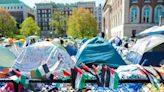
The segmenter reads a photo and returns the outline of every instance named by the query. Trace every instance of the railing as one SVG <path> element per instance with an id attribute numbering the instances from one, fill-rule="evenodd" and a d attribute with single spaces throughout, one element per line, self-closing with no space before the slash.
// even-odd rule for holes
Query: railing
<path id="1" fill-rule="evenodd" d="M 71 79 L 67 80 L 45 80 L 35 79 L 31 79 L 30 78 L 29 83 L 71 83 Z M 135 80 L 129 79 L 122 79 L 118 81 L 120 82 L 118 83 L 150 83 L 150 80 L 142 79 L 143 80 L 139 79 L 133 79 Z M 14 86 L 14 88 L 15 92 L 19 92 L 19 89 L 18 84 L 13 81 L 9 79 L 0 79 L 0 82 L 7 82 L 5 83 L 9 82 L 13 82 Z M 97 80 L 86 80 L 86 83 L 97 83 Z M 161 81 L 159 82 L 164 84 L 164 81 Z"/>

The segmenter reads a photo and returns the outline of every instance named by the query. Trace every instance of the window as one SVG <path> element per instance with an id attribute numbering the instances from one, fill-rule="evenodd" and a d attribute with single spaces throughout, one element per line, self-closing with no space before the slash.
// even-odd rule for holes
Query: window
<path id="1" fill-rule="evenodd" d="M 144 0 L 144 2 L 148 3 L 149 2 L 151 1 L 149 0 Z"/>
<path id="2" fill-rule="evenodd" d="M 163 9 L 164 11 L 164 7 L 162 5 L 158 5 L 157 7 L 156 5 L 155 12 L 155 16 L 154 20 L 155 18 L 154 22 L 156 23 L 160 22 L 159 21 L 160 16 L 162 16 L 162 12 L 164 12 Z"/>
<path id="3" fill-rule="evenodd" d="M 131 0 L 132 3 L 137 3 L 139 1 L 137 0 Z"/>
<path id="4" fill-rule="evenodd" d="M 157 2 L 163 2 L 163 0 L 157 0 Z"/>
<path id="5" fill-rule="evenodd" d="M 51 10 L 48 10 L 48 13 L 51 13 Z"/>
<path id="6" fill-rule="evenodd" d="M 40 10 L 38 10 L 38 13 L 40 13 Z"/>
<path id="7" fill-rule="evenodd" d="M 146 23 L 150 23 L 151 21 L 151 10 L 150 6 L 145 6 L 144 5 L 143 10 L 142 14 L 143 12 L 142 17 L 142 22 Z"/>
<path id="8" fill-rule="evenodd" d="M 42 13 L 44 13 L 44 10 L 42 10 Z"/>
<path id="9" fill-rule="evenodd" d="M 135 23 L 139 22 L 139 8 L 136 6 L 132 6 L 132 8 L 130 10 L 130 22 Z"/>

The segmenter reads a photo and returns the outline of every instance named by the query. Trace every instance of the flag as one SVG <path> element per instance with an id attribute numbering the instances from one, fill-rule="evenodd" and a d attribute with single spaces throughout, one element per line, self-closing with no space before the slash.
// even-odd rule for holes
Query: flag
<path id="1" fill-rule="evenodd" d="M 150 81 L 154 87 L 156 87 L 159 91 L 160 85 L 159 81 L 155 78 L 156 77 L 149 72 L 149 71 L 144 68 L 141 69 L 140 67 L 137 67 L 141 72 L 145 74 Z"/>
<path id="2" fill-rule="evenodd" d="M 147 74 L 150 81 L 153 85 L 155 87 L 159 90 L 160 86 L 160 82 L 158 80 L 151 72 L 144 68 L 142 69 L 145 70 L 146 75 Z"/>
<path id="3" fill-rule="evenodd" d="M 87 72 L 93 75 L 94 75 L 94 74 L 89 67 L 82 63 L 82 68 Z"/>
<path id="4" fill-rule="evenodd" d="M 69 71 L 63 70 L 64 77 L 65 76 L 71 76 L 71 73 L 67 72 Z"/>
<path id="5" fill-rule="evenodd" d="M 118 88 L 119 78 L 118 74 L 114 69 L 110 68 L 110 80 L 109 87 L 113 89 L 117 89 Z"/>
<path id="6" fill-rule="evenodd" d="M 84 73 L 80 68 L 76 67 L 77 73 L 76 79 L 75 82 L 75 88 L 78 89 L 83 89 L 85 86 L 85 77 Z"/>
<path id="7" fill-rule="evenodd" d="M 21 75 L 20 78 L 20 83 L 24 86 L 22 87 L 27 88 L 29 84 L 29 78 L 27 76 L 23 75 Z"/>
<path id="8" fill-rule="evenodd" d="M 94 71 L 94 72 L 96 75 L 98 70 L 96 66 L 92 65 L 92 67 Z"/>
<path id="9" fill-rule="evenodd" d="M 38 78 L 40 78 L 48 73 L 49 73 L 49 69 L 47 65 L 48 64 L 45 64 L 41 66 L 35 70 L 36 76 Z"/>
<path id="10" fill-rule="evenodd" d="M 63 73 L 66 80 L 69 79 L 70 79 L 71 75 L 71 73 L 67 72 L 69 71 L 63 70 Z"/>
<path id="11" fill-rule="evenodd" d="M 10 71 L 12 72 L 9 72 L 8 77 L 9 75 L 9 79 L 13 80 L 14 82 L 19 83 L 20 81 L 18 76 L 16 75 L 15 75 L 14 71 Z"/>
<path id="12" fill-rule="evenodd" d="M 83 63 L 82 62 L 82 67 L 85 71 L 89 72 L 90 70 L 90 68 Z"/>
<path id="13" fill-rule="evenodd" d="M 10 82 L 6 84 L 0 88 L 0 92 L 14 92 L 14 86 L 12 82 Z"/>
<path id="14" fill-rule="evenodd" d="M 101 72 L 101 69 L 100 68 L 95 66 L 96 65 L 92 65 L 93 70 L 95 74 L 95 76 L 97 79 L 97 83 L 100 87 L 101 83 L 100 82 L 100 77 L 98 76 Z"/>

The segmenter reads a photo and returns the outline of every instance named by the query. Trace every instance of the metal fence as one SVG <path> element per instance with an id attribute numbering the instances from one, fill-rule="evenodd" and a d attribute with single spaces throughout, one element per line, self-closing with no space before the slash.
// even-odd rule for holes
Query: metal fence
<path id="1" fill-rule="evenodd" d="M 30 78 L 29 83 L 71 83 L 72 80 L 71 79 L 65 80 L 47 80 L 35 79 L 31 79 Z M 134 79 L 136 80 L 128 79 L 122 79 L 124 80 L 119 80 L 119 83 L 140 83 L 145 84 L 146 83 L 150 83 L 150 80 L 146 80 L 145 78 L 145 80 L 141 79 L 143 80 L 139 79 Z M 3 81 L 3 83 L 6 82 L 4 83 L 12 82 L 14 84 L 14 88 L 15 92 L 19 92 L 19 88 L 18 84 L 13 81 L 14 80 L 6 79 L 0 79 L 1 84 Z M 84 82 L 89 83 L 97 83 L 97 80 L 87 80 Z M 160 83 L 164 84 L 164 81 L 160 81 Z"/>

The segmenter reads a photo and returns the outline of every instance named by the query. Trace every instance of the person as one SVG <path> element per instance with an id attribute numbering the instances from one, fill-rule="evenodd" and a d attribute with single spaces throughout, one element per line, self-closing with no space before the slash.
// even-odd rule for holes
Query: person
<path id="1" fill-rule="evenodd" d="M 64 45 L 64 41 L 61 37 L 60 40 L 61 45 Z"/>

